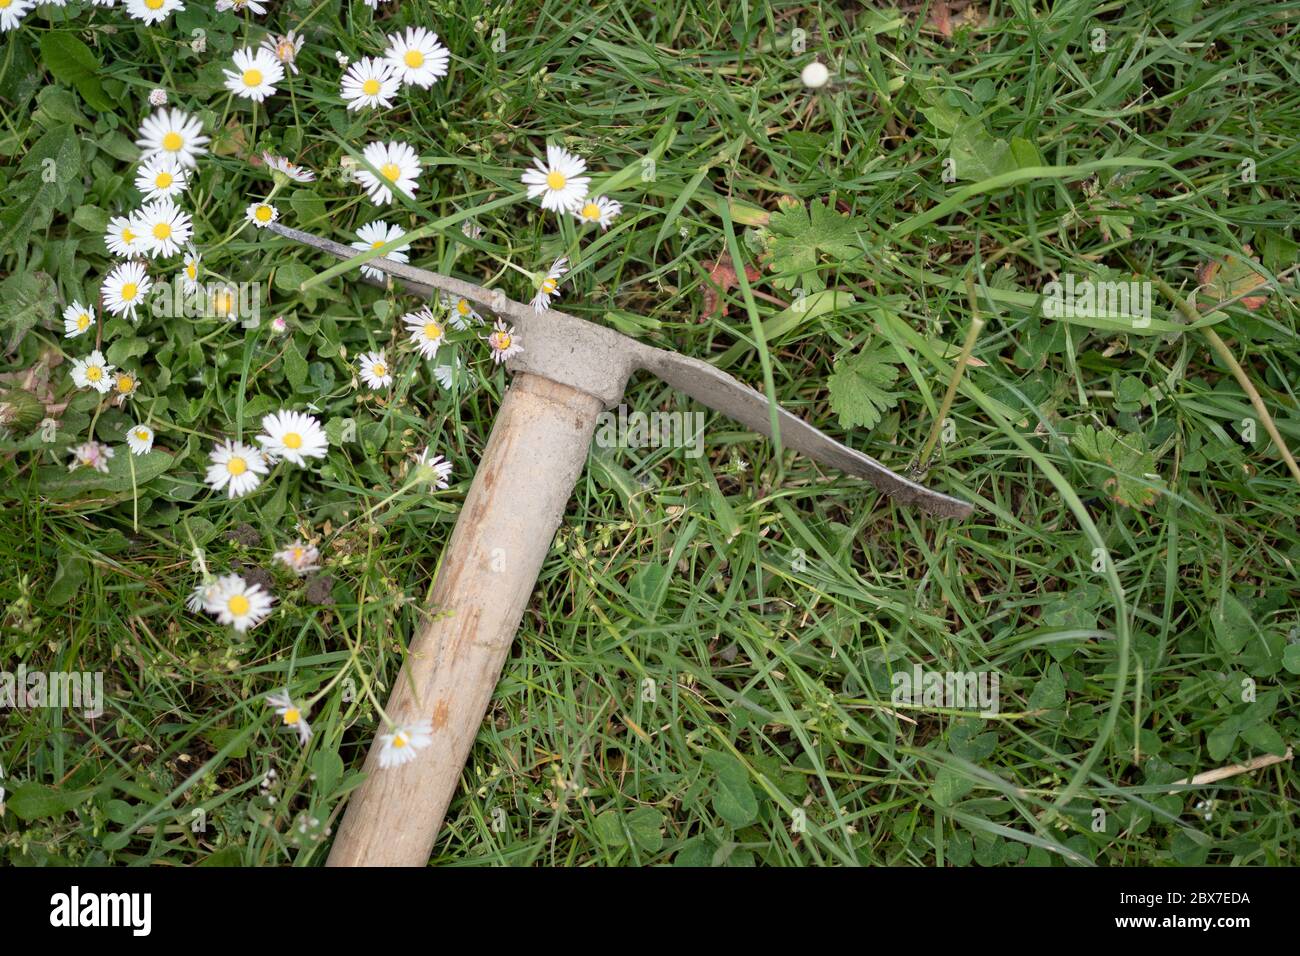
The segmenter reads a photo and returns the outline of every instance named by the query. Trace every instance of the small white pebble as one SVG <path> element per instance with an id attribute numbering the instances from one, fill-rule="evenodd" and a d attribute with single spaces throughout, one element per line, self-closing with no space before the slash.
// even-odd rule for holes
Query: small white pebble
<path id="1" fill-rule="evenodd" d="M 801 74 L 801 80 L 805 87 L 812 89 L 818 89 L 826 85 L 830 78 L 830 72 L 822 62 L 814 61 L 804 67 Z"/>

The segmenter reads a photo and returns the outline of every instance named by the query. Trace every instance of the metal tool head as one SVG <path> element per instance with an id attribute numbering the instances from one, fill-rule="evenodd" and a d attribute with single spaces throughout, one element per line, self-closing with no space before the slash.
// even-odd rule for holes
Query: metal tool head
<path id="1" fill-rule="evenodd" d="M 628 380 L 635 371 L 647 371 L 706 406 L 761 434 L 772 437 L 770 409 L 766 396 L 711 365 L 669 350 L 652 347 L 622 334 L 552 308 L 539 313 L 532 306 L 508 299 L 501 292 L 385 258 L 369 258 L 365 264 L 394 277 L 413 293 L 430 299 L 440 292 L 465 299 L 512 323 L 524 349 L 508 360 L 507 369 L 541 376 L 597 397 L 610 409 L 620 403 Z M 902 504 L 912 505 L 932 515 L 960 518 L 972 514 L 971 504 L 933 490 L 895 473 L 872 458 L 842 444 L 778 406 L 777 417 L 781 443 L 815 460 L 865 480 Z M 352 247 L 272 222 L 267 228 L 280 235 L 359 264 L 368 255 Z"/>

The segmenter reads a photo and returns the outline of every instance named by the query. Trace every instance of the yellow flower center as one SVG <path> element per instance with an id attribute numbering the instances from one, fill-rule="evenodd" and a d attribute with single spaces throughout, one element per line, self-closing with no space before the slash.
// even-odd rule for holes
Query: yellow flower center
<path id="1" fill-rule="evenodd" d="M 0 9 L 7 9 L 11 4 L 13 0 L 0 0 Z"/>
<path id="2" fill-rule="evenodd" d="M 219 313 L 229 313 L 233 307 L 233 296 L 228 292 L 220 291 L 214 294 L 213 301 L 215 310 Z"/>
<path id="3" fill-rule="evenodd" d="M 371 247 L 373 249 L 377 249 L 384 245 L 385 240 L 375 240 L 377 241 L 372 242 Z"/>
<path id="4" fill-rule="evenodd" d="M 195 280 L 197 275 L 197 266 L 195 262 L 189 261 L 186 265 L 186 271 L 187 277 L 191 280 Z"/>
<path id="5" fill-rule="evenodd" d="M 297 449 L 301 447 L 303 443 L 301 435 L 295 432 L 289 432 L 284 435 L 282 442 L 287 448 L 293 449 Z"/>
<path id="6" fill-rule="evenodd" d="M 163 171 L 157 174 L 155 182 L 156 188 L 161 189 L 165 189 L 171 186 L 174 180 L 173 175 L 169 172 Z"/>
<path id="7" fill-rule="evenodd" d="M 379 168 L 382 175 L 391 181 L 395 182 L 399 179 L 401 172 L 399 166 L 393 163 L 388 163 Z"/>
<path id="8" fill-rule="evenodd" d="M 299 547 L 298 548 L 294 548 L 292 553 L 294 561 L 302 561 L 304 554 L 304 550 Z"/>
<path id="9" fill-rule="evenodd" d="M 561 173 L 557 171 L 553 171 L 548 174 L 546 181 L 549 188 L 553 190 L 560 190 L 564 189 L 567 183 L 566 177 Z"/>
<path id="10" fill-rule="evenodd" d="M 301 719 L 301 714 L 298 708 L 290 706 L 285 711 L 283 715 L 283 721 L 286 726 L 291 726 L 297 724 Z"/>
<path id="11" fill-rule="evenodd" d="M 431 341 L 435 341 L 441 338 L 443 334 L 442 327 L 438 324 L 432 322 L 425 324 L 423 331 L 426 338 Z"/>
<path id="12" fill-rule="evenodd" d="M 164 240 L 170 237 L 172 232 L 172 226 L 168 223 L 164 222 L 160 222 L 154 225 L 152 232 L 154 237 L 160 240 Z"/>
<path id="13" fill-rule="evenodd" d="M 236 616 L 242 616 L 248 613 L 250 609 L 250 603 L 245 596 L 237 594 L 229 598 L 227 606 L 230 613 Z"/>
<path id="14" fill-rule="evenodd" d="M 180 150 L 183 145 L 183 138 L 179 133 L 172 131 L 165 134 L 162 139 L 162 146 L 165 150 L 174 152 Z"/>
<path id="15" fill-rule="evenodd" d="M 227 461 L 227 469 L 229 474 L 233 476 L 238 476 L 243 474 L 247 469 L 247 464 L 244 458 L 240 457 L 233 457 Z"/>
<path id="16" fill-rule="evenodd" d="M 118 376 L 116 384 L 117 390 L 122 393 L 128 393 L 134 390 L 135 385 L 135 381 L 132 376 L 124 374 Z"/>
<path id="17" fill-rule="evenodd" d="M 380 92 L 381 86 L 380 82 L 374 78 L 369 78 L 362 85 L 362 89 L 365 94 L 369 96 L 375 96 Z"/>
<path id="18" fill-rule="evenodd" d="M 130 244 L 134 242 L 136 237 L 129 227 L 123 227 L 121 234 L 121 239 L 123 243 Z"/>
<path id="19" fill-rule="evenodd" d="M 286 38 L 282 38 L 277 45 L 276 50 L 277 57 L 283 62 L 289 62 L 295 59 L 297 50 L 295 44 Z"/>
<path id="20" fill-rule="evenodd" d="M 88 327 L 91 321 L 90 316 L 86 313 L 82 313 L 77 317 L 76 324 L 78 330 L 85 331 Z"/>
<path id="21" fill-rule="evenodd" d="M 145 6 L 151 10 L 158 10 L 162 8 L 164 0 L 145 0 Z"/>
<path id="22" fill-rule="evenodd" d="M 131 301 L 136 297 L 138 290 L 138 285 L 132 282 L 128 282 L 122 286 L 121 293 L 121 298 L 125 301 Z"/>
<path id="23" fill-rule="evenodd" d="M 372 365 L 372 374 L 376 377 L 380 378 L 385 377 L 387 373 L 386 366 L 381 363 L 376 363 Z"/>
<path id="24" fill-rule="evenodd" d="M 260 70 L 254 69 L 246 69 L 242 76 L 242 81 L 245 86 L 251 88 L 260 86 L 263 81 L 263 75 Z"/>
<path id="25" fill-rule="evenodd" d="M 404 748 L 408 742 L 406 737 L 400 733 L 396 733 L 393 738 L 392 745 L 395 748 Z"/>
<path id="26" fill-rule="evenodd" d="M 541 283 L 541 289 L 548 294 L 554 293 L 557 287 L 557 280 L 549 277 Z"/>
<path id="27" fill-rule="evenodd" d="M 508 350 L 512 342 L 511 336 L 505 333 L 495 333 L 492 337 L 492 345 L 499 351 L 503 351 Z"/>
<path id="28" fill-rule="evenodd" d="M 272 208 L 268 205 L 264 204 L 258 206 L 255 210 L 254 215 L 257 220 L 264 223 L 272 221 Z"/>
<path id="29" fill-rule="evenodd" d="M 594 203 L 587 203 L 582 210 L 582 216 L 586 219 L 594 221 L 601 219 L 601 211 L 598 205 Z"/>
<path id="30" fill-rule="evenodd" d="M 460 299 L 457 303 L 456 309 L 462 316 L 470 314 L 471 309 L 466 299 Z"/>
<path id="31" fill-rule="evenodd" d="M 135 435 L 139 441 L 146 441 L 150 436 L 148 430 L 142 428 L 136 430 Z"/>
<path id="32" fill-rule="evenodd" d="M 86 370 L 86 377 L 89 382 L 98 382 L 103 376 L 103 371 L 101 367 L 97 366 L 89 366 Z"/>
<path id="33" fill-rule="evenodd" d="M 412 69 L 417 69 L 423 65 L 425 58 L 422 52 L 412 48 L 405 53 L 403 59 L 405 64 Z"/>

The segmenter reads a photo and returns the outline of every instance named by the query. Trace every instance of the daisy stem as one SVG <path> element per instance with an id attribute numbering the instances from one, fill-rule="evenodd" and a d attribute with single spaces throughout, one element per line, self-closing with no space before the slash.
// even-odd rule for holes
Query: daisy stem
<path id="1" fill-rule="evenodd" d="M 133 532 L 138 532 L 139 528 L 138 519 L 138 491 L 136 481 L 136 475 L 134 467 L 134 454 L 128 446 L 127 451 L 128 464 L 131 477 L 132 496 L 133 502 Z"/>

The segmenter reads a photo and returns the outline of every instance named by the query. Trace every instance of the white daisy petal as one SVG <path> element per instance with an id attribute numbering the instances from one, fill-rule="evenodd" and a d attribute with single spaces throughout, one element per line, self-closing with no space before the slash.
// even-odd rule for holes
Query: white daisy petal
<path id="1" fill-rule="evenodd" d="M 277 413 L 267 415 L 262 419 L 263 433 L 257 436 L 257 440 L 266 452 L 278 459 L 283 459 L 301 467 L 306 467 L 306 457 L 323 458 L 327 456 L 329 442 L 319 422 L 311 416 L 295 411 L 283 410 Z"/>
<path id="2" fill-rule="evenodd" d="M 403 85 L 417 85 L 427 90 L 439 79 L 446 76 L 449 69 L 450 51 L 440 43 L 435 33 L 420 26 L 407 29 L 406 34 L 398 33 L 388 35 L 389 44 L 384 54 L 385 59 L 391 66 Z"/>
<path id="3" fill-rule="evenodd" d="M 415 150 L 407 144 L 395 141 L 370 143 L 363 149 L 363 158 L 379 172 L 378 177 L 368 169 L 360 168 L 356 171 L 357 180 L 363 185 L 376 205 L 385 205 L 393 201 L 392 189 L 411 197 L 418 187 L 417 178 L 421 171 L 421 163 Z"/>
<path id="4" fill-rule="evenodd" d="M 229 498 L 242 496 L 254 490 L 260 484 L 261 476 L 269 472 L 269 466 L 264 455 L 256 448 L 237 441 L 227 440 L 216 445 L 209 455 L 210 463 L 204 480 L 217 492 L 226 487 Z"/>
<path id="5" fill-rule="evenodd" d="M 226 88 L 240 97 L 259 103 L 276 92 L 275 84 L 284 79 L 283 66 L 277 57 L 263 48 L 246 47 L 233 52 L 234 70 L 224 70 Z"/>

